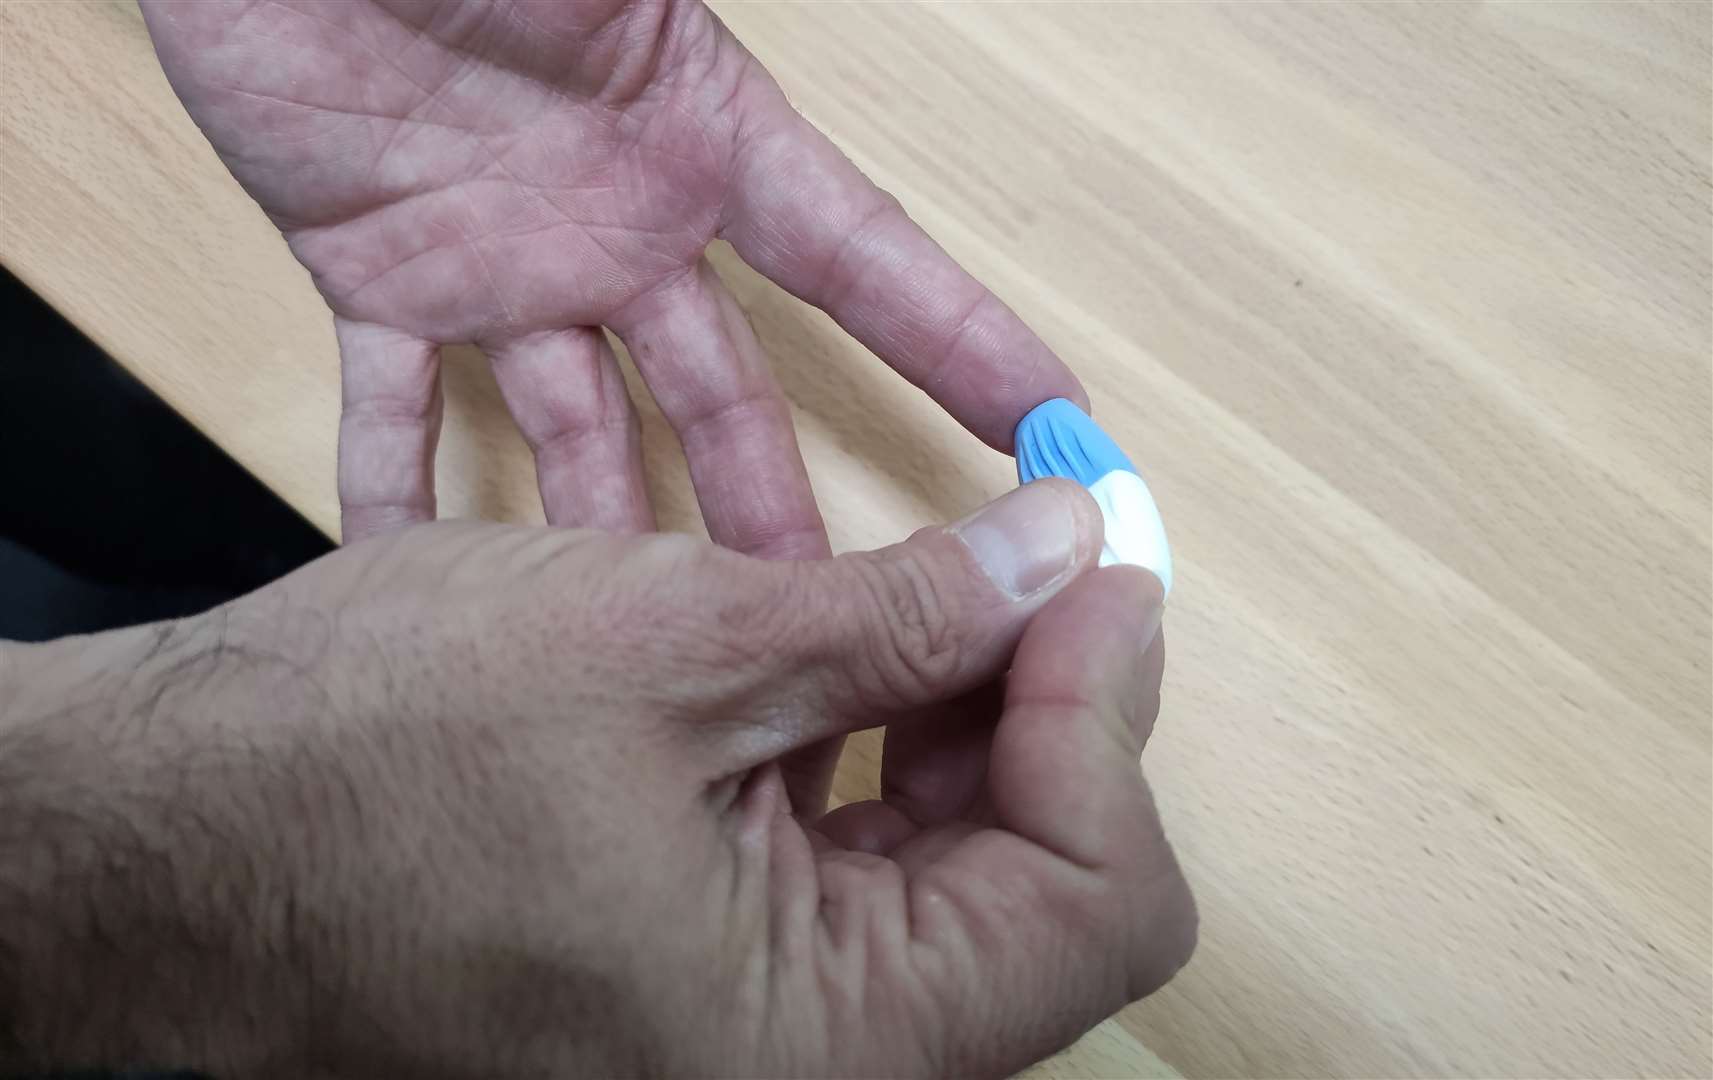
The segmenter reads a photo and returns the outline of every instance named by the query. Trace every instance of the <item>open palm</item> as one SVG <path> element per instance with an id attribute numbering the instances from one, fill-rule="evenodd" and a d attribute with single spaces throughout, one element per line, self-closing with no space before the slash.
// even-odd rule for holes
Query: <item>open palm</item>
<path id="1" fill-rule="evenodd" d="M 818 557 L 829 549 L 782 397 L 744 316 L 702 257 L 711 240 L 725 237 L 748 262 L 795 295 L 812 302 L 991 445 L 1009 450 L 1013 425 L 1028 408 L 1051 396 L 1082 397 L 1074 378 L 1014 314 L 956 264 L 789 104 L 769 75 L 702 4 L 689 0 L 232 2 L 145 0 L 149 29 L 173 85 L 234 174 L 276 222 L 334 310 L 345 372 L 339 485 L 347 539 L 434 516 L 432 459 L 440 420 L 437 345 L 472 341 L 486 350 L 507 403 L 533 451 L 548 521 L 623 530 L 650 529 L 635 413 L 600 327 L 620 336 L 683 445 L 707 526 L 715 541 L 763 557 Z"/>

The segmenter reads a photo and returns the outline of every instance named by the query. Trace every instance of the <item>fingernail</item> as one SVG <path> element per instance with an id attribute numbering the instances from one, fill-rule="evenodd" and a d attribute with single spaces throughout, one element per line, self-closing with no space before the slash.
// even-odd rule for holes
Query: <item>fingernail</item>
<path id="1" fill-rule="evenodd" d="M 1075 563 L 1080 536 L 1077 513 L 1067 498 L 1050 484 L 1031 483 L 1013 491 L 952 526 L 951 531 L 964 542 L 990 580 L 1011 599 L 1024 599 L 1057 582 Z"/>

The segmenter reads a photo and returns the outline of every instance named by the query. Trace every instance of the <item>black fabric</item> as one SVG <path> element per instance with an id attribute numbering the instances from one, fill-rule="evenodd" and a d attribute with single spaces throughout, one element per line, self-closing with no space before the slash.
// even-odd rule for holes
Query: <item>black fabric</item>
<path id="1" fill-rule="evenodd" d="M 4 356 L 0 356 L 0 639 L 39 640 L 194 613 L 261 586 L 332 548 L 328 540 L 102 352 L 9 273 L 0 270 L 0 326 L 5 328 Z"/>

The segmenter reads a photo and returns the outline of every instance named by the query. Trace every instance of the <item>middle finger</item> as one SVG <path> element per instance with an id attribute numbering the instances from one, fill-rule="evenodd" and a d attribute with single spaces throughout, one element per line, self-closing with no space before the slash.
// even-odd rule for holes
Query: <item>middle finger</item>
<path id="1" fill-rule="evenodd" d="M 629 304 L 609 323 L 624 342 L 657 403 L 680 439 L 709 535 L 719 545 L 768 559 L 812 559 L 830 556 L 830 547 L 793 429 L 788 403 L 772 375 L 745 314 L 705 259 L 692 269 Z"/>

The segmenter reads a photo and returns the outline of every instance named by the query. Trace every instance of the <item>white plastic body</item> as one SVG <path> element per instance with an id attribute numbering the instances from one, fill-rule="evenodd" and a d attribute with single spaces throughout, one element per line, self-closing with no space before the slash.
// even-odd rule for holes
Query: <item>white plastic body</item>
<path id="1" fill-rule="evenodd" d="M 1088 489 L 1101 509 L 1105 524 L 1105 541 L 1098 565 L 1128 564 L 1140 566 L 1153 572 L 1160 579 L 1165 594 L 1170 594 L 1173 582 L 1172 560 L 1163 523 L 1156 504 L 1145 482 L 1137 474 L 1116 469 L 1102 477 Z"/>

